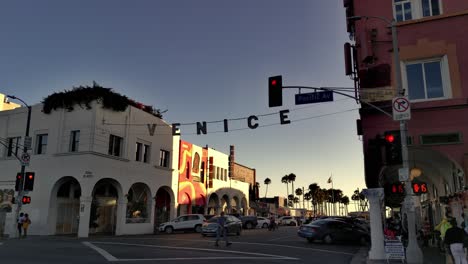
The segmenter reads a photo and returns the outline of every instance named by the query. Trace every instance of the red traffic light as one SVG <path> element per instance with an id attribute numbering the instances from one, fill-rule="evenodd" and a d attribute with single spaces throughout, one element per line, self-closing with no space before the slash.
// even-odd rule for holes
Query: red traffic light
<path id="1" fill-rule="evenodd" d="M 390 134 L 386 134 L 388 135 L 385 135 L 385 141 L 389 143 L 393 143 L 395 139 L 394 135 Z"/>
<path id="2" fill-rule="evenodd" d="M 32 174 L 28 174 L 28 178 L 29 180 L 33 179 L 34 176 Z"/>
<path id="3" fill-rule="evenodd" d="M 414 193 L 417 194 L 427 193 L 427 184 L 425 183 L 419 183 L 417 182 L 412 184 L 412 188 Z"/>
<path id="4" fill-rule="evenodd" d="M 271 85 L 276 86 L 277 82 L 277 81 L 278 80 L 274 79 L 271 81 Z"/>
<path id="5" fill-rule="evenodd" d="M 31 201 L 31 197 L 27 196 L 23 196 L 22 199 L 22 204 L 29 204 Z"/>

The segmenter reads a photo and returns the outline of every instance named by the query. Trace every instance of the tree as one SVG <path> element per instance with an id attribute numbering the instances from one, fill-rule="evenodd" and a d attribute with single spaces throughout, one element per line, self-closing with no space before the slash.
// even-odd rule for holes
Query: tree
<path id="1" fill-rule="evenodd" d="M 300 202 L 299 198 L 298 197 L 294 197 L 293 199 L 293 203 L 296 204 Z"/>
<path id="2" fill-rule="evenodd" d="M 308 193 L 307 191 L 304 195 L 304 200 L 308 201 L 308 202 L 312 200 L 312 195 L 310 191 Z"/>
<path id="3" fill-rule="evenodd" d="M 310 184 L 308 188 L 310 193 L 313 206 L 313 208 L 315 216 L 317 215 L 317 204 L 321 204 L 319 203 L 318 203 L 320 192 L 319 194 L 320 188 L 320 186 L 316 183 L 312 183 L 314 184 Z"/>
<path id="4" fill-rule="evenodd" d="M 290 173 L 287 177 L 289 182 L 292 184 L 292 189 L 291 193 L 294 194 L 294 184 L 296 177 L 297 176 L 293 173 Z"/>
<path id="5" fill-rule="evenodd" d="M 344 206 L 345 211 L 345 215 L 348 215 L 348 206 L 350 202 L 350 200 L 348 196 L 344 196 L 341 198 L 341 202 L 345 207 Z"/>
<path id="6" fill-rule="evenodd" d="M 303 195 L 303 190 L 301 188 L 297 188 L 295 191 L 295 193 L 298 197 L 299 196 L 298 200 L 299 199 L 301 198 L 299 197 Z M 304 205 L 303 206 L 304 208 Z"/>
<path id="7" fill-rule="evenodd" d="M 281 182 L 287 185 L 287 190 L 286 197 L 290 196 L 289 195 L 289 190 L 288 186 L 289 182 L 288 175 L 284 175 L 281 180 Z"/>
<path id="8" fill-rule="evenodd" d="M 271 180 L 268 178 L 267 177 L 264 181 L 264 183 L 266 186 L 265 199 L 267 197 L 268 185 L 271 184 Z"/>

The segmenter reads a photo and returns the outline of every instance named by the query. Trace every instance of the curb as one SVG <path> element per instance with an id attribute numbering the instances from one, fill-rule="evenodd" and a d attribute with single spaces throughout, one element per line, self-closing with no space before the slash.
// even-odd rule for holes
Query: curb
<path id="1" fill-rule="evenodd" d="M 369 248 L 365 247 L 361 247 L 353 257 L 350 263 L 351 264 L 362 264 L 367 262 L 367 257 Z"/>

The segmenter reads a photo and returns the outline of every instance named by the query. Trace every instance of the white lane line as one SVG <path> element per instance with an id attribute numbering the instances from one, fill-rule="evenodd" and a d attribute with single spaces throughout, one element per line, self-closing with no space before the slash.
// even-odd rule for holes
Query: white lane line
<path id="1" fill-rule="evenodd" d="M 85 245 L 93 249 L 99 253 L 108 261 L 118 261 L 118 259 L 106 251 L 90 243 L 85 241 L 86 242 L 81 242 Z"/>
<path id="2" fill-rule="evenodd" d="M 130 261 L 169 261 L 190 260 L 260 260 L 292 260 L 290 259 L 281 258 L 261 257 L 202 257 L 198 258 L 162 258 L 142 259 L 118 259 L 117 261 L 121 262 Z M 292 259 L 295 260 L 300 260 L 298 259 Z"/>
<path id="3" fill-rule="evenodd" d="M 309 247 L 302 247 L 279 244 L 267 243 L 244 242 L 237 242 L 231 241 L 231 243 L 236 244 L 252 245 L 269 246 L 288 248 L 299 249 L 314 251 L 321 252 L 336 254 L 340 254 L 345 255 L 354 256 L 354 254 L 345 252 L 329 250 L 313 248 Z M 178 241 L 183 241 L 187 242 L 188 241 L 197 242 L 214 243 L 214 241 L 212 240 L 192 240 L 188 239 L 166 238 L 137 238 L 140 240 L 157 240 Z M 126 238 L 118 238 L 119 240 L 122 239 L 128 239 Z M 130 239 L 135 239 L 133 238 L 127 238 Z"/>
<path id="4" fill-rule="evenodd" d="M 297 235 L 293 235 L 295 236 L 288 236 L 276 238 L 268 240 L 269 241 L 275 241 L 284 239 L 293 237 L 297 237 Z"/>
<path id="5" fill-rule="evenodd" d="M 181 249 L 185 250 L 202 251 L 208 252 L 223 253 L 231 253 L 247 255 L 258 256 L 278 259 L 293 260 L 299 260 L 298 258 L 294 258 L 285 256 L 276 255 L 260 253 L 256 253 L 237 251 L 230 250 L 212 249 L 201 248 L 185 247 L 162 246 L 157 245 L 139 244 L 128 243 L 110 242 L 94 242 L 92 243 L 99 244 L 119 245 L 130 246 L 151 247 L 151 248 L 174 249 Z"/>

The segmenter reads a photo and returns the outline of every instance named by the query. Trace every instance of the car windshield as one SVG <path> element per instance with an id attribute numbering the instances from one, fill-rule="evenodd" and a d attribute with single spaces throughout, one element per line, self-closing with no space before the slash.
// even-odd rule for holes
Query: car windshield
<path id="1" fill-rule="evenodd" d="M 219 217 L 217 216 L 211 218 L 207 221 L 210 223 L 216 223 Z"/>

